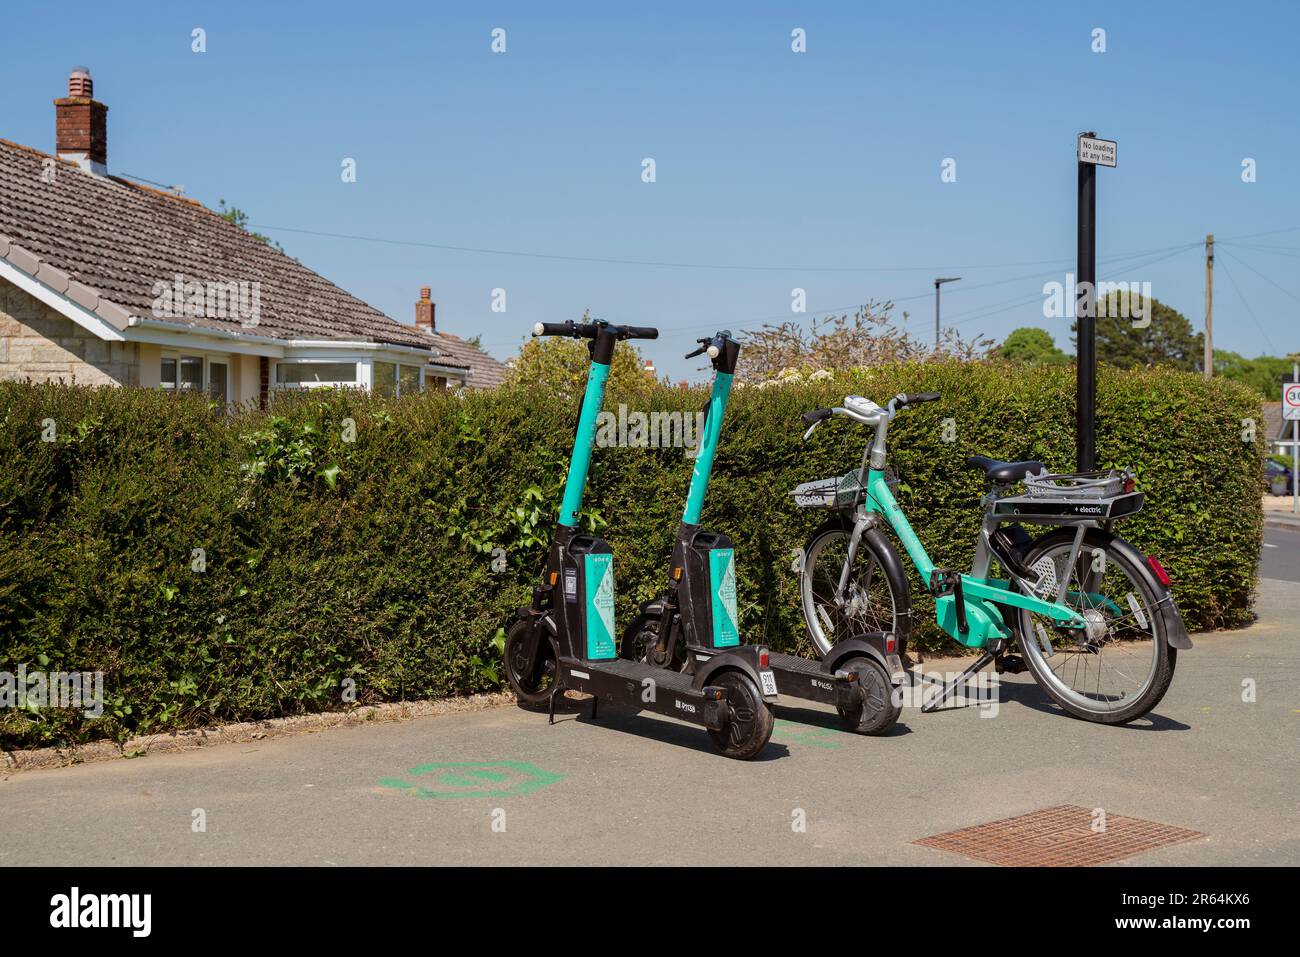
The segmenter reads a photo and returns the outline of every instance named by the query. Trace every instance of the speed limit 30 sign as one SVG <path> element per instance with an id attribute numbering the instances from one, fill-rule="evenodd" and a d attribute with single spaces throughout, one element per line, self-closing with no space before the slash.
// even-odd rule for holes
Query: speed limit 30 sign
<path id="1" fill-rule="evenodd" d="M 1300 383 L 1290 382 L 1282 384 L 1282 401 L 1283 419 L 1288 420 L 1300 420 Z"/>

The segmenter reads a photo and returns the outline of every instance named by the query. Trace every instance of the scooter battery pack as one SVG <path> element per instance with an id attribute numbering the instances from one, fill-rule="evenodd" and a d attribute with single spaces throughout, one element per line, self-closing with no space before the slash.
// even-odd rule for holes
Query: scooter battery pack
<path id="1" fill-rule="evenodd" d="M 575 647 L 585 647 L 585 658 L 589 660 L 614 659 L 617 655 L 614 616 L 614 575 L 612 550 L 605 541 L 595 536 L 577 535 L 570 542 L 562 562 L 563 592 L 566 620 L 575 631 Z"/>
<path id="2" fill-rule="evenodd" d="M 692 604 L 697 611 L 706 611 L 709 634 L 695 636 L 695 640 L 702 643 L 706 640 L 713 647 L 724 648 L 740 645 L 737 608 L 734 552 L 730 538 L 722 534 L 700 531 L 695 534 L 686 550 L 686 560 L 689 564 L 689 579 Z"/>

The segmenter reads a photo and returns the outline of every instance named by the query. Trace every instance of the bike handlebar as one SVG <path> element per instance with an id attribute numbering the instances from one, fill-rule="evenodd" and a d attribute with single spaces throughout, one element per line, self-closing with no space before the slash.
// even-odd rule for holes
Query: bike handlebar
<path id="1" fill-rule="evenodd" d="M 534 325 L 533 336 L 564 336 L 576 338 L 596 339 L 602 330 L 609 330 L 618 340 L 635 339 L 658 339 L 658 330 L 652 327 L 619 326 L 600 321 L 585 323 L 578 323 L 571 320 L 561 323 L 553 323 L 539 322 Z"/>
<path id="2" fill-rule="evenodd" d="M 900 394 L 894 399 L 897 407 L 904 407 L 909 405 L 940 400 L 941 396 L 940 392 L 924 392 L 926 393 L 904 394 Z"/>
<path id="3" fill-rule="evenodd" d="M 832 416 L 834 410 L 830 408 L 821 408 L 801 415 L 802 421 L 807 425 L 812 426 Z"/>

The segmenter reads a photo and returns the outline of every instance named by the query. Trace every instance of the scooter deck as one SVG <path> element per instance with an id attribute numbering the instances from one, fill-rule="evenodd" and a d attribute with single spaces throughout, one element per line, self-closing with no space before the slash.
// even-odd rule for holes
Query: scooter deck
<path id="1" fill-rule="evenodd" d="M 772 652 L 770 656 L 770 666 L 776 677 L 778 694 L 844 707 L 851 706 L 853 696 L 856 691 L 856 676 L 839 678 L 819 659 L 807 659 L 787 654 Z"/>
<path id="2" fill-rule="evenodd" d="M 691 675 L 655 667 L 646 663 L 617 659 L 589 661 L 573 658 L 560 658 L 562 688 L 589 694 L 598 699 L 635 712 L 646 711 L 673 716 L 685 721 L 711 728 L 721 728 L 728 704 L 720 689 L 709 687 L 696 688 Z"/>

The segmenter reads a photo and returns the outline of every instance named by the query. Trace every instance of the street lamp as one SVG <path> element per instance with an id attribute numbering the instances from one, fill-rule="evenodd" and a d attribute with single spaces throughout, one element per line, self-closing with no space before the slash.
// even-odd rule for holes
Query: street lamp
<path id="1" fill-rule="evenodd" d="M 939 277 L 934 280 L 935 296 L 935 318 L 936 328 L 935 351 L 938 352 L 940 345 L 940 286 L 945 283 L 959 281 L 962 277 Z"/>

